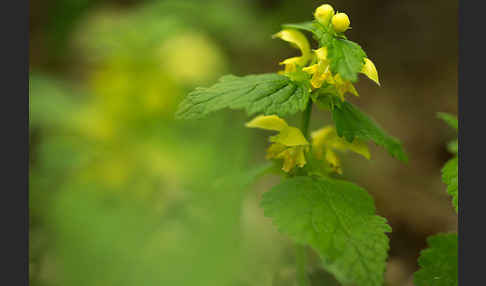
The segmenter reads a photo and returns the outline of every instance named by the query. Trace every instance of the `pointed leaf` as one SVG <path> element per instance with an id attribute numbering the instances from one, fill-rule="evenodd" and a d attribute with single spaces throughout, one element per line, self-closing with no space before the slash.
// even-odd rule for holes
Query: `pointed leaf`
<path id="1" fill-rule="evenodd" d="M 356 108 L 355 106 L 348 102 L 343 102 L 339 105 L 335 105 L 332 111 L 332 117 L 335 123 L 337 132 L 339 136 L 346 138 L 347 141 L 352 142 L 355 137 L 363 140 L 372 141 L 383 147 L 394 157 L 405 162 L 408 160 L 406 156 L 399 140 L 385 133 L 381 127 L 369 117 Z"/>
<path id="2" fill-rule="evenodd" d="M 364 58 L 366 57 L 366 53 L 362 49 L 357 43 L 344 39 L 338 38 L 333 40 L 328 48 L 328 56 L 330 63 L 330 67 L 333 74 L 340 74 L 343 79 L 351 81 L 356 82 L 358 78 L 358 74 L 362 69 L 365 63 Z"/>

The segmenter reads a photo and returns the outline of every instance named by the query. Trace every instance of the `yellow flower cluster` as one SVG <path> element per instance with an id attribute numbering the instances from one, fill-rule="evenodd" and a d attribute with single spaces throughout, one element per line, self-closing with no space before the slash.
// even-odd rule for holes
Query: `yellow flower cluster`
<path id="1" fill-rule="evenodd" d="M 351 143 L 338 136 L 334 126 L 327 126 L 311 133 L 311 144 L 298 128 L 290 126 L 282 119 L 276 115 L 265 116 L 261 115 L 246 123 L 246 127 L 277 131 L 277 135 L 269 137 L 271 144 L 267 151 L 266 159 L 283 159 L 283 171 L 290 172 L 296 167 L 303 168 L 310 157 L 325 162 L 322 166 L 328 171 L 330 170 L 339 174 L 342 174 L 341 163 L 335 151 L 352 151 L 368 159 L 370 155 L 367 145 L 364 141 L 356 139 Z M 339 97 L 344 101 L 347 93 L 358 96 L 358 92 L 350 81 L 344 79 L 338 74 L 333 74 L 328 56 L 328 47 L 324 46 L 312 51 L 310 45 L 304 34 L 294 29 L 285 29 L 273 35 L 273 38 L 279 38 L 289 43 L 300 51 L 302 55 L 289 58 L 279 63 L 285 67 L 278 73 L 291 77 L 300 77 L 307 74 L 311 76 L 310 83 L 311 89 L 318 89 L 326 85 L 334 86 Z M 327 3 L 318 7 L 314 13 L 315 20 L 333 33 L 342 33 L 350 28 L 350 19 L 345 13 L 335 13 L 334 8 Z M 379 85 L 378 73 L 371 59 L 365 58 L 363 64 L 361 72 Z"/>
<path id="2" fill-rule="evenodd" d="M 318 89 L 325 83 L 335 86 L 341 99 L 344 100 L 344 95 L 348 93 L 358 96 L 358 93 L 351 82 L 343 79 L 339 74 L 331 74 L 330 65 L 328 58 L 328 52 L 326 47 L 322 47 L 312 52 L 307 38 L 300 31 L 293 29 L 285 29 L 273 35 L 273 38 L 279 38 L 290 43 L 291 45 L 300 49 L 302 56 L 294 57 L 283 60 L 280 64 L 285 66 L 284 70 L 278 73 L 288 75 L 291 73 L 301 70 L 313 76 L 310 81 L 312 88 Z M 319 23 L 328 26 L 330 22 L 333 29 L 337 32 L 343 32 L 349 28 L 350 22 L 348 16 L 344 13 L 335 13 L 333 7 L 327 3 L 318 7 L 315 11 L 314 16 Z M 361 72 L 379 85 L 378 73 L 374 64 L 370 59 L 365 58 Z"/>
<path id="3" fill-rule="evenodd" d="M 265 116 L 261 115 L 246 123 L 246 127 L 253 128 L 257 128 L 279 132 L 279 134 L 270 137 L 271 144 L 267 151 L 266 159 L 280 159 L 284 160 L 282 169 L 286 172 L 293 170 L 296 166 L 302 168 L 307 163 L 305 153 L 309 152 L 310 148 L 310 144 L 299 129 L 288 125 L 286 121 L 275 115 Z M 352 151 L 363 156 L 368 159 L 370 158 L 368 148 L 365 142 L 356 139 L 350 143 L 338 136 L 334 126 L 327 126 L 311 133 L 312 142 L 312 153 L 316 159 L 324 161 L 330 166 L 332 171 L 342 175 L 341 165 L 340 161 L 335 151 Z"/>
<path id="4" fill-rule="evenodd" d="M 289 126 L 283 119 L 275 115 L 271 115 L 269 116 L 258 116 L 246 124 L 246 127 L 253 128 L 258 128 L 267 130 L 278 131 L 280 134 L 270 137 L 271 146 L 267 150 L 267 159 L 284 159 L 283 169 L 286 172 L 290 172 L 295 166 L 302 167 L 306 164 L 306 160 L 304 152 L 308 150 L 309 143 L 298 128 Z"/>

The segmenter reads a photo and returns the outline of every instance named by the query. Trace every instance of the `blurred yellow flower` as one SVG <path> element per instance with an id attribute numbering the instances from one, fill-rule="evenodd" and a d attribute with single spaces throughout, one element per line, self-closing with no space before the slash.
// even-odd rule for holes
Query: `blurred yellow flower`
<path id="1" fill-rule="evenodd" d="M 334 151 L 352 151 L 370 160 L 370 154 L 366 142 L 356 139 L 352 142 L 349 142 L 338 136 L 334 126 L 327 126 L 311 133 L 312 143 L 312 150 L 316 158 L 320 160 L 325 160 L 336 173 L 342 174 L 341 164 L 339 159 Z"/>
<path id="2" fill-rule="evenodd" d="M 194 33 L 186 33 L 169 38 L 160 46 L 159 53 L 160 61 L 163 69 L 169 72 L 177 82 L 187 85 L 200 84 L 213 79 L 224 71 L 225 61 L 221 49 L 216 45 L 207 37 L 202 34 Z"/>
<path id="3" fill-rule="evenodd" d="M 286 172 L 290 172 L 295 166 L 302 167 L 306 164 L 306 161 L 304 152 L 307 152 L 309 143 L 299 129 L 288 125 L 283 119 L 275 115 L 265 116 L 261 115 L 256 117 L 245 125 L 246 127 L 253 128 L 258 128 L 267 130 L 278 131 L 279 135 L 271 136 L 269 141 L 273 143 L 267 150 L 267 159 L 283 159 L 284 163 L 282 169 Z"/>

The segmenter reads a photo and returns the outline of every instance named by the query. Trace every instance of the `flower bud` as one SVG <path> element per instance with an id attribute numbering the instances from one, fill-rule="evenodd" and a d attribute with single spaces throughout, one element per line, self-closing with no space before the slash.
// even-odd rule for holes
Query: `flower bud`
<path id="1" fill-rule="evenodd" d="M 350 23 L 350 21 L 348 17 L 345 13 L 337 13 L 337 14 L 333 16 L 331 20 L 333 27 L 336 32 L 342 32 L 346 31 L 349 27 Z"/>
<path id="2" fill-rule="evenodd" d="M 334 14 L 335 13 L 333 7 L 330 5 L 328 4 L 324 4 L 315 9 L 314 16 L 316 20 L 320 23 L 324 25 L 326 25 L 330 22 L 329 21 Z"/>

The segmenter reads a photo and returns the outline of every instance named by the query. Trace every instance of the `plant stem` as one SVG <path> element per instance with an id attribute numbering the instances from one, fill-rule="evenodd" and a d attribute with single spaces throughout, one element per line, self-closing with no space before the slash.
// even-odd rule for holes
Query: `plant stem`
<path id="1" fill-rule="evenodd" d="M 302 123 L 301 130 L 306 139 L 310 140 L 309 139 L 309 127 L 310 119 L 312 111 L 312 105 L 313 103 L 311 99 L 310 98 L 307 106 L 302 115 Z"/>
<path id="2" fill-rule="evenodd" d="M 307 250 L 305 246 L 303 245 L 296 245 L 297 259 L 297 281 L 299 286 L 309 286 L 310 284 L 309 280 L 308 279 L 306 271 L 307 259 Z"/>

